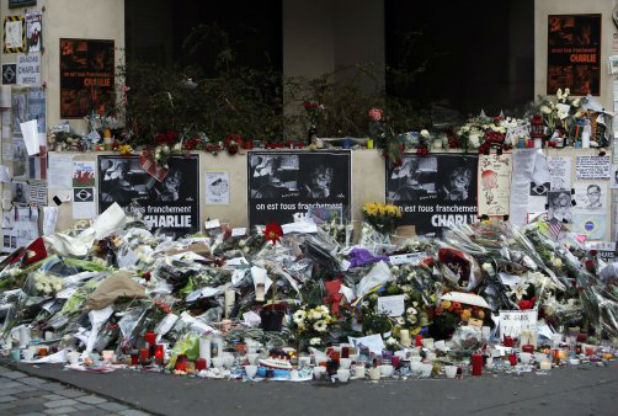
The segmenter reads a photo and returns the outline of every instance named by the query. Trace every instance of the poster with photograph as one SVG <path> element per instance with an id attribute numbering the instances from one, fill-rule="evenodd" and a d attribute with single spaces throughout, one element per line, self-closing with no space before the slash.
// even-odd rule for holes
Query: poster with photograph
<path id="1" fill-rule="evenodd" d="M 547 95 L 554 95 L 558 89 L 570 88 L 571 94 L 582 96 L 589 94 L 596 96 L 600 96 L 601 54 L 601 14 L 581 14 L 577 15 L 548 15 L 548 50 Z"/>
<path id="2" fill-rule="evenodd" d="M 229 205 L 230 184 L 229 173 L 225 171 L 207 171 L 205 174 L 205 199 L 207 205 Z"/>
<path id="3" fill-rule="evenodd" d="M 351 200 L 351 154 L 347 151 L 329 152 L 325 151 L 315 152 L 294 152 L 290 151 L 274 152 L 256 152 L 249 152 L 247 159 L 248 182 L 249 222 L 250 226 L 263 225 L 273 222 L 282 224 L 294 222 L 295 214 L 307 215 L 309 210 L 315 208 L 336 209 L 348 217 Z"/>
<path id="4" fill-rule="evenodd" d="M 577 183 L 573 186 L 575 191 L 574 198 L 576 203 L 575 210 L 579 212 L 584 211 L 604 211 L 607 207 L 607 183 L 601 182 L 596 183 Z"/>
<path id="5" fill-rule="evenodd" d="M 113 40 L 69 39 L 60 39 L 60 106 L 61 118 L 80 118 L 90 114 L 93 110 L 99 113 L 105 113 L 114 103 L 114 71 L 115 53 Z"/>
<path id="6" fill-rule="evenodd" d="M 179 237 L 200 231 L 199 194 L 199 160 L 198 155 L 178 156 L 171 157 L 169 161 L 169 171 L 162 183 L 156 180 L 140 167 L 138 156 L 127 157 L 118 155 L 98 156 L 98 199 L 99 203 L 98 210 L 100 214 L 111 205 L 116 202 L 128 212 L 142 215 L 145 222 L 149 224 L 152 230 L 160 230 L 165 233 Z"/>
<path id="7" fill-rule="evenodd" d="M 26 41 L 28 53 L 34 53 L 41 52 L 43 41 L 43 14 L 39 11 L 34 11 L 26 14 Z"/>
<path id="8" fill-rule="evenodd" d="M 398 168 L 387 162 L 386 189 L 387 201 L 400 207 L 402 214 L 400 225 L 414 225 L 417 235 L 433 234 L 440 236 L 443 230 L 451 225 L 471 223 L 477 219 L 477 178 L 478 156 L 472 155 L 446 154 L 431 154 L 427 156 L 422 156 L 414 154 L 403 154 L 402 163 Z"/>
<path id="9" fill-rule="evenodd" d="M 87 161 L 74 161 L 73 165 L 72 186 L 75 188 L 82 187 L 86 187 L 90 188 L 95 186 L 95 162 Z"/>
<path id="10" fill-rule="evenodd" d="M 571 192 L 566 190 L 562 191 L 552 191 L 548 192 L 548 200 L 547 221 L 572 222 L 572 214 L 571 210 L 572 206 Z"/>
<path id="11" fill-rule="evenodd" d="M 491 154 L 489 155 L 479 155 L 479 162 L 478 176 L 477 180 L 479 185 L 478 205 L 478 215 L 499 216 L 508 215 L 510 203 L 510 187 L 511 181 L 512 159 L 511 154 Z"/>
<path id="12" fill-rule="evenodd" d="M 2 252 L 10 252 L 14 251 L 17 247 L 16 237 L 14 233 L 14 225 L 15 217 L 14 210 L 7 211 L 2 211 L 2 232 L 3 236 L 2 245 Z"/>
<path id="13" fill-rule="evenodd" d="M 13 181 L 11 184 L 12 202 L 15 204 L 28 204 L 28 193 L 29 195 L 28 185 L 26 181 Z"/>
<path id="14" fill-rule="evenodd" d="M 607 218 L 605 214 L 585 213 L 575 214 L 573 218 L 573 232 L 576 234 L 585 236 L 589 240 L 602 240 L 605 238 L 607 223 Z"/>
<path id="15" fill-rule="evenodd" d="M 26 31 L 25 20 L 23 16 L 6 16 L 4 22 L 4 54 L 15 53 L 22 53 L 26 52 Z"/>

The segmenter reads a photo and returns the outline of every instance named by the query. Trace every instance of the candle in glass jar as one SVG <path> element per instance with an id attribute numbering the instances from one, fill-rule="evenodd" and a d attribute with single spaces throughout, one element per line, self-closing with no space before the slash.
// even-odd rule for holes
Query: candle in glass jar
<path id="1" fill-rule="evenodd" d="M 145 338 L 145 342 L 149 345 L 154 345 L 156 342 L 156 335 L 154 332 L 150 331 L 148 331 L 147 333 L 146 331 L 144 338 Z"/>
<path id="2" fill-rule="evenodd" d="M 137 366 L 139 362 L 139 351 L 137 350 L 132 350 L 130 354 L 131 360 L 131 365 L 133 366 Z"/>
<path id="3" fill-rule="evenodd" d="M 482 376 L 483 358 L 482 354 L 478 353 L 474 353 L 473 355 L 472 353 L 472 375 L 475 376 Z"/>
<path id="4" fill-rule="evenodd" d="M 143 364 L 147 362 L 149 360 L 150 356 L 150 352 L 149 348 L 143 348 L 141 349 L 140 350 L 140 359 Z"/>
<path id="5" fill-rule="evenodd" d="M 206 359 L 202 358 L 198 358 L 196 361 L 195 366 L 197 371 L 199 371 L 203 370 L 207 368 L 207 363 Z"/>
<path id="6" fill-rule="evenodd" d="M 514 341 L 512 337 L 510 336 L 504 336 L 503 342 L 505 347 L 513 347 L 514 343 Z"/>
<path id="7" fill-rule="evenodd" d="M 164 352 L 163 345 L 161 344 L 157 344 L 156 347 L 154 355 L 156 364 L 161 365 L 163 365 L 164 361 Z"/>
<path id="8" fill-rule="evenodd" d="M 402 329 L 400 332 L 400 340 L 401 344 L 405 347 L 410 347 L 411 345 L 411 341 L 410 334 L 409 330 Z"/>
<path id="9" fill-rule="evenodd" d="M 534 351 L 534 345 L 530 344 L 527 344 L 522 346 L 522 351 L 526 353 L 533 353 Z"/>
<path id="10" fill-rule="evenodd" d="M 517 363 L 517 355 L 515 354 L 511 354 L 508 356 L 511 366 L 515 366 Z"/>
<path id="11" fill-rule="evenodd" d="M 418 347 L 422 346 L 423 335 L 417 335 L 416 338 L 415 342 L 415 346 Z"/>

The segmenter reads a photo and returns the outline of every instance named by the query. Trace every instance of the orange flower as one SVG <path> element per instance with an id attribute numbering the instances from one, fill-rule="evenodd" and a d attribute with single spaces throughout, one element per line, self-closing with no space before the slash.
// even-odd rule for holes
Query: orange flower
<path id="1" fill-rule="evenodd" d="M 471 311 L 470 309 L 466 309 L 461 312 L 461 318 L 463 321 L 467 321 L 470 319 L 471 315 Z"/>
<path id="2" fill-rule="evenodd" d="M 484 319 L 485 315 L 485 312 L 482 310 L 478 310 L 476 314 L 479 319 Z"/>
<path id="3" fill-rule="evenodd" d="M 450 312 L 456 312 L 460 310 L 461 310 L 461 304 L 458 302 L 453 302 L 451 305 L 451 307 L 449 309 Z"/>

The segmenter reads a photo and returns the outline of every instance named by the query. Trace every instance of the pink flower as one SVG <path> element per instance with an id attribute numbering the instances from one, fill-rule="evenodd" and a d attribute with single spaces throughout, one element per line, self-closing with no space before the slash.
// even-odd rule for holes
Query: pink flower
<path id="1" fill-rule="evenodd" d="M 376 122 L 381 120 L 383 117 L 383 112 L 381 109 L 377 108 L 371 108 L 368 113 L 368 115 L 371 120 Z"/>

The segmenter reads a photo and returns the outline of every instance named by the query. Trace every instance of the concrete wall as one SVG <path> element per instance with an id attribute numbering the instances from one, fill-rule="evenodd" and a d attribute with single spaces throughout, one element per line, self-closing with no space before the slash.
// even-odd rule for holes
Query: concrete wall
<path id="1" fill-rule="evenodd" d="M 607 68 L 608 56 L 618 54 L 618 50 L 613 48 L 613 39 L 617 31 L 611 17 L 612 10 L 617 4 L 616 0 L 535 0 L 535 70 L 534 87 L 535 95 L 546 95 L 547 75 L 547 50 L 548 28 L 548 15 L 559 14 L 602 14 L 601 53 L 601 70 L 600 101 L 609 111 L 613 111 L 611 77 L 608 73 Z"/>

